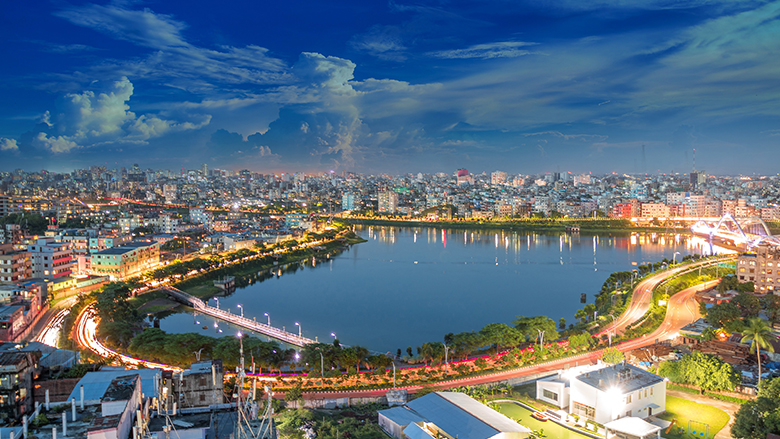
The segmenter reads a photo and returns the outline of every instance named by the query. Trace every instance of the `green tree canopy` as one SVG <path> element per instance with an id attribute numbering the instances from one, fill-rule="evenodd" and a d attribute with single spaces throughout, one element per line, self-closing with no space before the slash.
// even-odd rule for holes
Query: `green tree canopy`
<path id="1" fill-rule="evenodd" d="M 714 305 L 707 310 L 706 320 L 713 325 L 730 330 L 738 329 L 741 325 L 741 311 L 735 304 L 728 302 Z"/>
<path id="2" fill-rule="evenodd" d="M 558 339 L 560 335 L 557 330 L 556 322 L 552 319 L 546 316 L 537 316 L 533 317 L 517 316 L 512 323 L 525 340 L 537 340 L 539 336 L 539 330 L 544 331 L 544 340 L 552 341 Z"/>
<path id="3" fill-rule="evenodd" d="M 609 347 L 604 350 L 601 359 L 604 362 L 610 364 L 616 364 L 621 362 L 626 359 L 624 353 L 613 347 Z"/>
<path id="4" fill-rule="evenodd" d="M 748 401 L 741 405 L 734 418 L 734 423 L 731 428 L 731 435 L 736 438 L 751 439 L 765 439 L 769 433 L 780 434 L 780 379 L 777 378 L 763 382 L 759 387 L 758 397 L 754 400 Z"/>
<path id="5" fill-rule="evenodd" d="M 755 295 L 744 293 L 740 293 L 729 302 L 733 304 L 739 309 L 742 317 L 747 318 L 757 317 L 761 308 L 759 299 Z"/>
<path id="6" fill-rule="evenodd" d="M 507 347 L 516 346 L 522 342 L 524 338 L 521 333 L 514 328 L 502 323 L 490 323 L 480 330 L 484 343 L 494 345 L 496 346 L 496 352 L 499 352 L 501 344 Z"/>
<path id="7" fill-rule="evenodd" d="M 667 377 L 674 382 L 698 386 L 705 390 L 733 390 L 740 381 L 740 376 L 733 367 L 716 356 L 695 351 L 686 355 L 678 362 L 665 362 L 660 365 L 658 374 Z"/>

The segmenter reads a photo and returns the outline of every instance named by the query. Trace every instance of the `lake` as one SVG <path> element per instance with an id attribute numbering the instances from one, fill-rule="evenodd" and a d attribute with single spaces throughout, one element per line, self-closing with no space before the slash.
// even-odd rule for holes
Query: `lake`
<path id="1" fill-rule="evenodd" d="M 368 242 L 359 244 L 328 260 L 317 260 L 316 264 L 239 289 L 229 296 L 220 298 L 220 307 L 238 313 L 241 304 L 245 316 L 265 322 L 267 312 L 273 325 L 295 332 L 300 328 L 304 336 L 330 342 L 334 332 L 343 344 L 365 346 L 374 351 L 384 352 L 418 346 L 427 341 L 442 341 L 444 334 L 478 330 L 492 322 L 511 323 L 516 316 L 546 315 L 556 320 L 562 318 L 573 323 L 575 310 L 581 309 L 580 294 L 585 293 L 590 304 L 611 272 L 630 270 L 641 264 L 689 254 L 706 252 L 703 240 L 684 236 L 644 234 L 630 236 L 547 234 L 501 231 L 357 226 L 355 231 Z M 161 328 L 169 332 L 201 332 L 208 335 L 217 335 L 212 319 L 177 313 L 162 320 Z M 237 332 L 222 322 L 223 335 Z"/>

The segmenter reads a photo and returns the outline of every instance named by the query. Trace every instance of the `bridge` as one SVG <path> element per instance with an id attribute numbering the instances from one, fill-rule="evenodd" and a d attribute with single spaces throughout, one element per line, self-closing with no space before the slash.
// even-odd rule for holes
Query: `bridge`
<path id="1" fill-rule="evenodd" d="M 730 214 L 725 214 L 719 219 L 708 218 L 698 220 L 690 229 L 696 235 L 708 239 L 711 244 L 738 250 L 751 250 L 762 243 L 780 247 L 780 238 L 773 236 L 765 222 L 758 217 L 736 218 Z"/>
<path id="2" fill-rule="evenodd" d="M 257 322 L 253 320 L 207 305 L 204 301 L 178 289 L 166 285 L 158 290 L 167 294 L 180 302 L 190 306 L 198 312 L 232 324 L 253 332 L 260 333 L 292 345 L 303 347 L 308 344 L 316 343 L 315 341 L 283 330 L 266 324 Z"/>

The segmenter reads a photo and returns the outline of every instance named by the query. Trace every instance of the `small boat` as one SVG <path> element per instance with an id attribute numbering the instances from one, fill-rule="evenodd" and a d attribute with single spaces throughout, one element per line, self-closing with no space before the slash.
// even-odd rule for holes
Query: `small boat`
<path id="1" fill-rule="evenodd" d="M 537 411 L 532 413 L 532 417 L 540 421 L 548 421 L 548 417 L 546 414 Z"/>
<path id="2" fill-rule="evenodd" d="M 208 329 L 208 327 L 207 326 L 203 326 L 202 329 Z"/>

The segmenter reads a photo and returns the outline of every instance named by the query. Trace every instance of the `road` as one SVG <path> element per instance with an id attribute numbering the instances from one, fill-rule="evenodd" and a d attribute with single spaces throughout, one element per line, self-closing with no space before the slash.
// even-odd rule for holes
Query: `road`
<path id="1" fill-rule="evenodd" d="M 683 290 L 672 296 L 669 301 L 665 318 L 661 325 L 649 335 L 617 344 L 615 347 L 624 352 L 636 349 L 678 336 L 680 329 L 699 318 L 698 305 L 695 299 L 696 292 L 711 288 L 720 281 L 715 280 Z M 569 366 L 574 366 L 594 362 L 601 357 L 603 350 L 599 350 L 514 370 L 467 378 L 436 383 L 427 386 L 443 388 L 483 384 L 554 371 Z M 653 289 L 662 281 L 671 275 L 697 269 L 699 265 L 708 265 L 719 261 L 709 260 L 695 264 L 669 270 L 656 274 L 640 282 L 635 291 L 627 311 L 611 325 L 599 334 L 609 331 L 621 331 L 644 315 L 649 308 Z M 118 357 L 126 364 L 160 368 L 170 370 L 182 370 L 175 367 L 142 360 L 116 353 L 101 343 L 96 337 L 96 329 L 97 325 L 92 307 L 87 307 L 79 317 L 76 323 L 76 340 L 79 345 L 84 346 L 103 357 Z M 337 398 L 385 395 L 387 389 L 363 391 L 319 392 L 304 395 L 309 398 Z M 403 387 L 412 394 L 425 386 L 416 385 Z"/>

